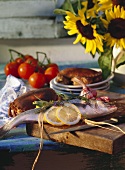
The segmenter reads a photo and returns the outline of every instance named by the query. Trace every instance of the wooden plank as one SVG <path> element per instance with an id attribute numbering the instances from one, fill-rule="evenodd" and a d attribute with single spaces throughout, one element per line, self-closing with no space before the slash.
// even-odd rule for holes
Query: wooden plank
<path id="1" fill-rule="evenodd" d="M 47 135 L 52 132 L 53 132 L 67 128 L 67 126 L 63 126 L 59 127 L 52 126 L 48 124 L 44 124 L 44 129 L 43 138 L 48 139 L 59 142 L 63 143 L 80 147 L 88 148 L 89 149 L 96 150 L 110 154 L 115 154 L 122 150 L 125 146 L 125 135 L 121 132 L 117 132 L 113 130 L 99 128 L 95 128 L 91 129 L 78 131 L 72 132 L 68 132 L 57 134 L 51 135 Z M 106 119 L 120 115 L 125 115 L 125 95 L 123 94 L 114 93 L 110 92 L 101 91 L 97 93 L 100 96 L 109 94 L 107 95 L 111 98 L 111 102 L 115 103 L 118 108 L 119 109 L 115 112 L 107 116 L 105 116 L 94 120 L 98 120 L 102 121 Z M 39 128 L 37 123 L 30 123 L 26 125 L 26 127 L 28 135 L 39 137 L 40 137 L 40 135 Z M 118 125 L 124 132 L 125 130 L 125 124 L 121 124 L 119 125 Z"/>
<path id="2" fill-rule="evenodd" d="M 95 128 L 87 130 L 84 130 L 72 132 L 68 132 L 57 134 L 52 135 L 48 135 L 49 133 L 58 131 L 63 129 L 60 127 L 54 127 L 50 125 L 46 124 L 44 124 L 44 129 L 43 138 L 61 143 L 65 143 L 66 144 L 75 146 L 80 147 L 86 148 L 88 149 L 95 150 L 110 154 L 115 154 L 121 151 L 125 146 L 125 136 L 123 133 L 99 128 Z M 31 136 L 40 137 L 40 135 L 39 128 L 37 123 L 28 124 L 27 125 L 26 127 L 28 135 Z M 125 130 L 125 124 L 118 125 L 121 129 Z M 63 128 L 64 130 L 64 127 Z"/>
<path id="3" fill-rule="evenodd" d="M 13 0 L 8 0 L 10 1 L 0 1 L 0 18 L 4 18 L 19 17 L 31 17 L 48 16 L 54 16 L 53 10 L 55 9 L 56 5 L 56 1 L 54 0 L 15 0 L 17 1 Z"/>
<path id="4" fill-rule="evenodd" d="M 54 38 L 63 37 L 67 35 L 66 32 L 63 27 L 62 20 L 61 21 L 57 21 L 59 17 L 55 17 L 57 16 L 53 13 L 54 9 L 60 7 L 60 6 L 63 2 L 63 0 L 59 1 L 51 0 L 0 0 L 0 38 L 3 39 L 29 39 L 33 38 L 37 39 L 46 38 Z"/>
<path id="5" fill-rule="evenodd" d="M 10 18 L 6 19 L 0 19 L 0 38 L 5 39 L 15 39 L 32 38 L 54 38 L 61 37 L 65 35 L 66 35 L 66 33 L 64 29 L 63 30 L 62 26 L 63 28 L 62 23 L 56 23 L 54 19 L 42 19 L 41 21 L 41 18 L 19 18 L 21 19 L 15 18 L 12 19 Z"/>

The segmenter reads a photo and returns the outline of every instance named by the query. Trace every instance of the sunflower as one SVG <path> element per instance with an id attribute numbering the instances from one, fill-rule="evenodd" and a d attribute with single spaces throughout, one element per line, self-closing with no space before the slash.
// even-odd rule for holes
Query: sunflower
<path id="1" fill-rule="evenodd" d="M 91 16 L 95 17 L 96 16 L 97 8 L 98 10 L 98 5 L 97 0 L 90 0 L 82 2 L 83 7 L 86 12 L 87 18 L 90 18 Z"/>
<path id="2" fill-rule="evenodd" d="M 111 9 L 112 7 L 120 5 L 120 7 L 124 7 L 125 9 L 125 0 L 98 0 L 98 2 L 100 6 L 98 10 L 99 11 L 104 11 L 108 9 Z"/>
<path id="3" fill-rule="evenodd" d="M 106 19 L 102 19 L 102 21 L 107 30 L 107 33 L 105 35 L 105 39 L 107 43 L 108 46 L 113 47 L 116 43 L 116 47 L 118 47 L 125 48 L 125 11 L 123 7 L 121 9 L 120 6 L 113 6 L 115 7 L 111 10 L 110 11 L 106 10 L 105 15 L 106 15 Z"/>
<path id="4" fill-rule="evenodd" d="M 96 25 L 92 25 L 86 21 L 86 19 L 84 13 L 84 9 L 80 9 L 82 10 L 78 10 L 78 14 L 77 16 L 72 13 L 68 11 L 65 13 L 67 14 L 65 18 L 66 18 L 66 21 L 63 21 L 65 30 L 66 29 L 69 30 L 68 33 L 69 35 L 73 35 L 76 34 L 77 36 L 76 40 L 72 43 L 75 44 L 79 42 L 83 44 L 86 48 L 85 52 L 90 52 L 94 55 L 95 54 L 97 49 L 101 52 L 103 52 L 103 44 L 102 42 L 103 36 L 97 33 L 96 29 Z"/>

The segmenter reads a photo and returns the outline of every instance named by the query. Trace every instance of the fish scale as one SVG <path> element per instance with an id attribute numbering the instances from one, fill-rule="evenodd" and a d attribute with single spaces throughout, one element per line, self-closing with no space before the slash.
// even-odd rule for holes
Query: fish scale
<path id="1" fill-rule="evenodd" d="M 44 113 L 45 111 L 43 112 L 42 108 L 36 108 L 34 109 L 28 110 L 19 114 L 19 115 L 13 118 L 4 125 L 4 126 L 0 128 L 0 138 L 1 138 L 9 132 L 12 128 L 17 126 L 23 123 L 31 122 L 35 122 L 38 121 L 38 117 L 39 113 Z M 85 102 L 83 105 L 83 109 L 81 106 L 79 108 L 79 104 L 80 102 L 80 105 L 81 105 L 83 101 L 77 99 L 75 104 L 75 100 L 73 100 L 73 102 L 80 110 L 82 115 L 87 118 L 91 118 L 99 116 L 103 116 L 109 114 L 113 112 L 117 109 L 117 107 L 113 105 L 108 105 L 107 107 L 107 103 L 105 106 L 105 103 L 102 101 L 99 102 L 104 103 L 103 107 L 102 108 L 102 112 L 100 113 L 95 110 L 98 108 L 97 106 L 96 105 L 97 108 L 90 107 L 88 101 L 87 101 L 86 105 L 87 105 L 85 108 Z M 99 103 L 95 100 L 94 102 L 99 106 L 99 109 L 98 109 L 100 112 L 101 107 L 97 104 L 101 104 Z M 89 109 L 87 110 L 86 109 L 88 105 L 89 107 Z M 78 100 L 79 102 L 78 104 Z M 87 115 L 86 113 L 87 112 Z"/>

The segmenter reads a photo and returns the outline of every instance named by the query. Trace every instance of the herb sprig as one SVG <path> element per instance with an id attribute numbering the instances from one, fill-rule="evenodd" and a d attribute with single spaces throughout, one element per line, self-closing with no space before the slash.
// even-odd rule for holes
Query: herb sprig
<path id="1" fill-rule="evenodd" d="M 65 102 L 70 102 L 70 100 L 74 99 L 78 99 L 82 100 L 86 102 L 88 102 L 89 99 L 85 98 L 87 97 L 81 96 L 76 96 L 74 95 L 70 96 L 60 93 L 62 94 L 58 93 L 57 92 L 58 98 L 58 100 L 56 101 L 53 100 L 49 101 L 42 100 L 40 99 L 33 102 L 34 105 L 36 105 L 36 107 L 41 107 L 44 112 L 46 110 L 53 106 L 63 106 Z"/>

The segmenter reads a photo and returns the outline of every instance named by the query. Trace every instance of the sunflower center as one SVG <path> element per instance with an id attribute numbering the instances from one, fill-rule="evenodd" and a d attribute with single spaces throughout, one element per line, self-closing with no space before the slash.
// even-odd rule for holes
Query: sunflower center
<path id="1" fill-rule="evenodd" d="M 125 1 L 123 0 L 112 0 L 113 5 L 119 5 L 124 7 L 125 5 Z"/>
<path id="2" fill-rule="evenodd" d="M 95 38 L 93 35 L 93 27 L 92 29 L 91 25 L 87 24 L 89 25 L 84 26 L 79 19 L 78 21 L 76 21 L 77 28 L 82 35 L 82 36 L 88 38 L 86 39 L 90 39 L 90 40 Z"/>
<path id="3" fill-rule="evenodd" d="M 90 9 L 94 7 L 94 5 L 93 0 L 88 0 L 88 4 L 87 9 Z"/>
<path id="4" fill-rule="evenodd" d="M 113 37 L 118 39 L 125 38 L 125 19 L 121 18 L 117 18 L 112 20 L 111 21 L 108 27 L 108 31 L 111 35 Z"/>

